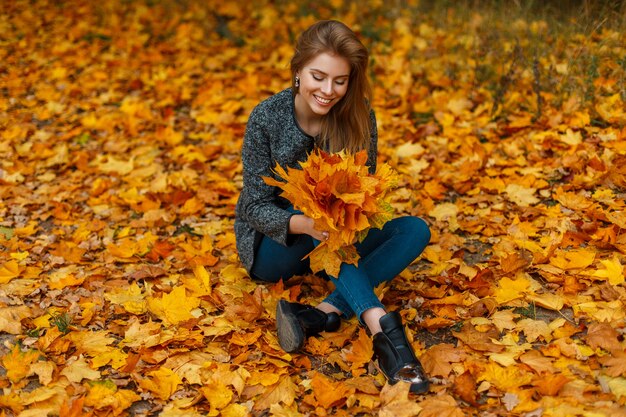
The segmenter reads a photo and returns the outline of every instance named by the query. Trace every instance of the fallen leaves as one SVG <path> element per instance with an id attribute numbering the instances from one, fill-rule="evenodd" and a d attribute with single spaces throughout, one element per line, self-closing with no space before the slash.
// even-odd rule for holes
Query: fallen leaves
<path id="1" fill-rule="evenodd" d="M 11 260 L 4 263 L 0 269 L 0 283 L 4 284 L 15 278 L 19 277 L 19 263 L 15 260 Z"/>
<path id="2" fill-rule="evenodd" d="M 148 310 L 158 318 L 162 320 L 166 323 L 175 325 L 194 318 L 193 312 L 200 304 L 200 300 L 196 297 L 188 296 L 185 288 L 181 286 L 177 286 L 169 293 L 164 295 L 160 298 L 150 298 L 147 300 Z"/>
<path id="3" fill-rule="evenodd" d="M 582 34 L 568 21 L 569 34 L 558 26 L 526 16 L 494 18 L 484 6 L 468 11 L 452 6 L 443 19 L 411 2 L 399 9 L 395 3 L 369 2 L 361 8 L 340 0 L 316 4 L 223 2 L 115 1 L 29 4 L 21 0 L 5 3 L 0 54 L 0 271 L 0 414 L 7 417 L 136 415 L 185 416 L 310 415 L 455 416 L 465 415 L 624 416 L 626 393 L 625 291 L 626 235 L 626 135 L 624 105 L 624 31 L 612 29 L 610 14 L 593 34 Z M 233 231 L 233 208 L 241 185 L 240 146 L 248 114 L 261 99 L 288 86 L 292 36 L 318 18 L 337 18 L 356 28 L 371 51 L 380 166 L 387 164 L 399 174 L 397 188 L 387 197 L 395 215 L 417 215 L 428 220 L 433 238 L 420 260 L 377 293 L 388 307 L 402 312 L 411 341 L 433 381 L 427 396 L 412 395 L 405 384 L 388 385 L 372 364 L 370 339 L 354 318 L 342 324 L 340 331 L 309 339 L 302 354 L 282 353 L 272 326 L 278 298 L 317 303 L 333 288 L 313 274 L 272 285 L 251 280 L 238 262 Z M 352 211 L 341 220 L 357 229 L 366 224 Z M 349 195 L 348 203 L 361 202 L 361 195 Z"/>

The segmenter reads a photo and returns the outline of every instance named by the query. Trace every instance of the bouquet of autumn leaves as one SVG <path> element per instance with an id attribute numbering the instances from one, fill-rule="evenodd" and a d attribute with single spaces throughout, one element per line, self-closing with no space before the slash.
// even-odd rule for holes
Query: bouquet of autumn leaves
<path id="1" fill-rule="evenodd" d="M 279 187 L 282 191 L 281 195 L 291 202 L 295 208 L 314 220 L 315 229 L 329 232 L 329 237 L 308 254 L 312 271 L 316 272 L 324 270 L 331 276 L 338 277 L 341 263 L 357 264 L 360 257 L 353 243 L 362 241 L 370 228 L 380 228 L 394 215 L 389 200 L 389 193 L 397 184 L 397 175 L 388 164 L 380 164 L 374 174 L 370 174 L 367 165 L 367 154 L 365 150 L 354 154 L 339 153 L 331 154 L 318 149 L 309 154 L 308 159 L 300 164 L 302 169 L 289 168 L 286 170 L 277 164 L 274 171 L 284 182 L 268 177 L 262 177 L 267 184 Z"/>

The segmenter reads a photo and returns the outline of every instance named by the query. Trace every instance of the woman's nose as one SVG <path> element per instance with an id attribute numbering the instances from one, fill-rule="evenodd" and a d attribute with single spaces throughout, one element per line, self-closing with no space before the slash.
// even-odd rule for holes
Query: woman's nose
<path id="1" fill-rule="evenodd" d="M 325 94 L 329 95 L 332 93 L 333 85 L 331 80 L 329 80 L 323 84 L 322 87 L 322 92 Z"/>

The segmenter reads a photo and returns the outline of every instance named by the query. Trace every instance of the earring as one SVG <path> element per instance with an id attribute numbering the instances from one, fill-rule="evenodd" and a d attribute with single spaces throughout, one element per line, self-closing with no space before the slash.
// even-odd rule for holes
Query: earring
<path id="1" fill-rule="evenodd" d="M 299 88 L 300 84 L 300 81 L 299 76 L 298 78 L 296 75 L 294 84 L 296 88 Z"/>

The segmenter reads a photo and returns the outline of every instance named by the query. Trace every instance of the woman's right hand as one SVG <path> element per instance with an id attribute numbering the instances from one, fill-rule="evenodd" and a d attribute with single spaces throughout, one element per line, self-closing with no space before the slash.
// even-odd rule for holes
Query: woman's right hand
<path id="1" fill-rule="evenodd" d="M 322 242 L 327 240 L 329 235 L 328 232 L 315 229 L 314 224 L 314 220 L 306 215 L 300 214 L 296 214 L 291 216 L 289 224 L 289 233 L 294 234 L 306 234 L 311 236 L 315 239 Z"/>

